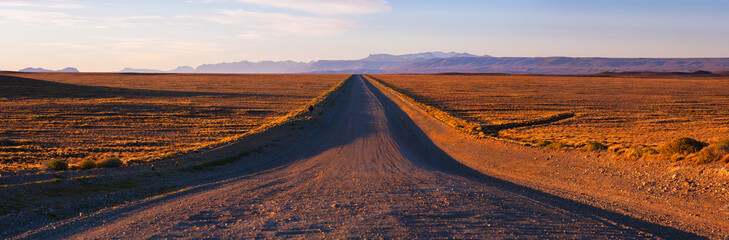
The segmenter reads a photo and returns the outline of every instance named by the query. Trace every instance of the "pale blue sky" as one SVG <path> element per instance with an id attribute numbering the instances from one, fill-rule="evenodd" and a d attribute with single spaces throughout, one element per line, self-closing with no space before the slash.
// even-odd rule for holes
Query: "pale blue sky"
<path id="1" fill-rule="evenodd" d="M 165 0 L 161 1 L 47 0 L 0 0 L 0 70 L 15 70 L 29 66 L 56 69 L 72 66 L 84 71 L 118 71 L 125 67 L 169 70 L 181 65 L 197 66 L 206 63 L 271 60 L 360 59 L 371 53 L 404 54 L 431 51 L 456 51 L 482 55 L 503 56 L 672 57 L 729 57 L 729 1 L 709 0 L 498 0 L 308 0 Z"/>

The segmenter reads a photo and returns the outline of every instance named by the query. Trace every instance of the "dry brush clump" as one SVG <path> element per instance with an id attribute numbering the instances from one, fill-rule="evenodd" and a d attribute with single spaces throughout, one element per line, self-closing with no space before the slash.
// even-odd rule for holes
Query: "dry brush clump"
<path id="1" fill-rule="evenodd" d="M 686 155 L 698 152 L 699 151 L 704 148 L 707 144 L 703 142 L 691 138 L 685 137 L 681 137 L 667 142 L 660 146 L 659 151 L 661 154 L 670 155 L 680 154 L 681 155 Z"/>
<path id="2" fill-rule="evenodd" d="M 713 163 L 711 162 L 721 161 L 725 163 L 729 163 L 729 137 L 725 137 L 701 149 L 698 153 L 694 154 L 692 158 L 695 163 L 700 164 Z"/>
<path id="3" fill-rule="evenodd" d="M 599 142 L 591 141 L 589 142 L 588 142 L 581 148 L 584 150 L 588 151 L 592 151 L 607 150 L 608 148 L 609 147 Z"/>
<path id="4" fill-rule="evenodd" d="M 543 147 L 545 147 L 551 149 L 558 149 L 571 148 L 572 146 L 563 142 L 559 141 L 555 141 L 550 143 Z"/>
<path id="5" fill-rule="evenodd" d="M 630 148 L 624 149 L 622 153 L 624 154 L 625 158 L 625 159 L 632 160 L 637 160 L 642 159 L 649 156 L 658 154 L 660 152 L 659 151 L 653 148 L 644 146 L 635 146 Z"/>
<path id="6" fill-rule="evenodd" d="M 98 162 L 95 163 L 96 167 L 101 168 L 111 168 L 120 167 L 125 163 L 120 159 L 115 157 L 111 157 L 102 160 Z"/>
<path id="7" fill-rule="evenodd" d="M 85 159 L 76 164 L 80 169 L 87 170 L 96 168 L 97 166 L 96 162 L 90 159 Z"/>
<path id="8" fill-rule="evenodd" d="M 705 164 L 720 161 L 725 163 L 729 163 L 729 137 L 722 138 L 712 143 L 711 144 L 687 137 L 681 137 L 663 143 L 656 149 L 643 146 L 638 146 L 620 150 L 625 158 L 634 160 L 649 157 L 649 159 L 680 161 L 689 161 L 698 164 Z"/>
<path id="9" fill-rule="evenodd" d="M 1 73 L 0 79 L 0 170 L 15 170 L 33 168 L 41 164 L 40 159 L 64 160 L 77 167 L 84 159 L 100 160 L 111 155 L 128 162 L 142 161 L 154 161 L 162 158 L 164 153 L 178 153 L 198 150 L 239 136 L 286 115 L 345 79 L 349 75 L 275 75 L 209 74 L 163 74 L 159 75 L 137 74 L 55 73 Z"/>
<path id="10" fill-rule="evenodd" d="M 48 160 L 43 163 L 43 165 L 45 168 L 59 171 L 67 170 L 69 166 L 67 162 L 62 160 Z"/>

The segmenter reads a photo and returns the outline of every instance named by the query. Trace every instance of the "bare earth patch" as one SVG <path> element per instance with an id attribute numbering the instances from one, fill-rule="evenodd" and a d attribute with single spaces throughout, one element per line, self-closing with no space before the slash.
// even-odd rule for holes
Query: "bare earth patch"
<path id="1" fill-rule="evenodd" d="M 371 75 L 401 92 L 421 102 L 438 108 L 464 119 L 484 125 L 498 125 L 519 123 L 569 113 L 575 116 L 547 124 L 538 124 L 501 130 L 498 136 L 536 144 L 539 140 L 560 141 L 570 145 L 581 146 L 591 141 L 599 142 L 619 148 L 628 148 L 634 146 L 657 146 L 666 141 L 679 137 L 689 137 L 708 142 L 729 135 L 729 76 L 701 77 L 674 75 L 638 77 L 521 75 Z"/>
<path id="2" fill-rule="evenodd" d="M 62 160 L 74 164 L 86 159 L 99 160 L 111 157 L 121 158 L 124 162 L 133 161 L 144 162 L 158 160 L 180 152 L 192 151 L 240 135 L 283 116 L 345 79 L 347 75 L 287 75 L 183 74 L 118 74 L 74 73 L 1 73 L 0 78 L 0 170 L 38 169 L 45 160 Z"/>

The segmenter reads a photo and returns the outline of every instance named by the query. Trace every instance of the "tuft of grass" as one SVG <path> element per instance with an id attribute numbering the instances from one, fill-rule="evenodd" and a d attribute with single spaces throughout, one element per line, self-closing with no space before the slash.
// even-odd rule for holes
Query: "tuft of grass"
<path id="1" fill-rule="evenodd" d="M 594 151 L 603 150 L 607 150 L 608 148 L 607 146 L 599 142 L 589 142 L 583 146 L 583 149 L 587 151 Z"/>
<path id="2" fill-rule="evenodd" d="M 45 162 L 44 162 L 43 166 L 48 169 L 59 170 L 57 171 L 67 170 L 68 168 L 68 164 L 66 161 L 60 160 L 50 160 Z"/>
<path id="3" fill-rule="evenodd" d="M 729 159 L 729 137 L 721 139 L 714 143 L 702 149 L 697 153 L 695 155 L 692 159 L 695 163 L 700 164 L 704 164 L 723 160 L 724 159 Z"/>
<path id="4" fill-rule="evenodd" d="M 113 157 L 109 157 L 111 158 L 107 158 L 96 163 L 96 166 L 100 168 L 112 168 L 119 167 L 123 165 L 123 163 L 119 158 Z"/>
<path id="5" fill-rule="evenodd" d="M 694 153 L 698 152 L 706 146 L 707 144 L 703 142 L 690 138 L 685 137 L 681 137 L 667 142 L 662 145 L 659 149 L 659 152 L 666 155 L 681 154 L 685 155 Z"/>
<path id="6" fill-rule="evenodd" d="M 636 146 L 628 149 L 624 152 L 626 158 L 636 160 L 648 155 L 654 154 L 658 154 L 658 151 L 652 148 L 640 146 Z"/>
<path id="7" fill-rule="evenodd" d="M 85 159 L 78 163 L 78 167 L 81 169 L 87 170 L 89 169 L 93 169 L 97 167 L 97 165 L 93 160 L 89 159 Z"/>
<path id="8" fill-rule="evenodd" d="M 545 146 L 546 148 L 555 149 L 559 149 L 571 147 L 570 145 L 564 143 L 559 141 L 555 141 Z"/>

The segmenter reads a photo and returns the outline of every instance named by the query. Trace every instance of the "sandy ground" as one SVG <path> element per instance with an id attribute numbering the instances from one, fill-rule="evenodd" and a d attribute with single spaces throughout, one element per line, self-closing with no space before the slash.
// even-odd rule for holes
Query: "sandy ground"
<path id="1" fill-rule="evenodd" d="M 556 164 L 576 165 L 574 154 L 534 149 L 487 139 L 476 140 L 459 133 L 410 104 L 356 76 L 346 87 L 331 109 L 325 112 L 317 123 L 280 140 L 263 153 L 245 160 L 207 170 L 197 178 L 218 179 L 208 183 L 159 198 L 141 201 L 58 222 L 22 234 L 14 238 L 50 239 L 61 238 L 80 239 L 261 238 L 452 238 L 485 239 L 502 238 L 553 239 L 618 238 L 622 239 L 651 238 L 681 239 L 726 238 L 726 223 L 719 221 L 723 213 L 705 218 L 689 217 L 665 207 L 665 201 L 651 205 L 636 201 L 620 201 L 633 196 L 629 194 L 613 196 L 615 190 L 597 185 L 582 185 L 546 174 L 554 169 L 564 169 L 539 158 L 563 159 Z M 527 172 L 517 164 L 529 161 L 544 167 Z M 604 172 L 588 176 L 605 176 Z"/>

